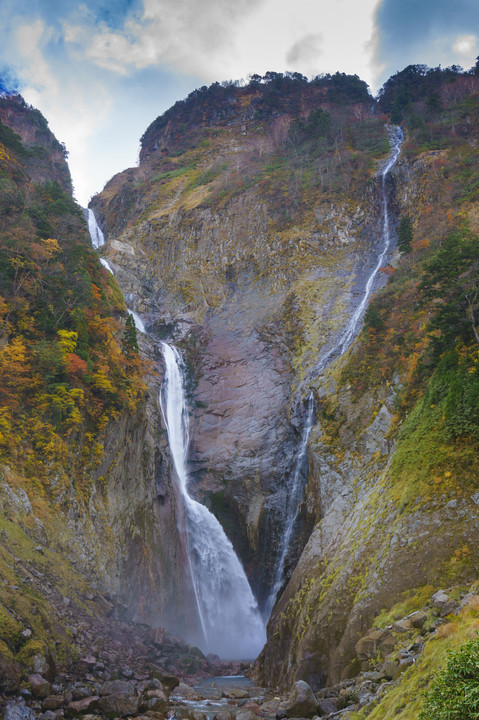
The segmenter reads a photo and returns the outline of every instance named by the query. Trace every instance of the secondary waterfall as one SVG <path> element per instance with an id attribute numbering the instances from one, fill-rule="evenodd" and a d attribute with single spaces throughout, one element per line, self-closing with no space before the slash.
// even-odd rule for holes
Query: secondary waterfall
<path id="1" fill-rule="evenodd" d="M 91 239 L 93 247 L 97 249 L 106 243 L 105 241 L 103 233 L 99 227 L 96 220 L 93 210 L 88 207 L 88 226 Z"/>
<path id="2" fill-rule="evenodd" d="M 362 299 L 339 336 L 330 349 L 320 357 L 316 369 L 320 370 L 324 369 L 329 359 L 337 355 L 341 356 L 345 353 L 359 330 L 360 324 L 372 292 L 374 281 L 379 270 L 383 265 L 391 244 L 388 198 L 386 188 L 386 177 L 397 161 L 399 157 L 402 143 L 404 139 L 404 131 L 398 126 L 389 126 L 388 129 L 391 152 L 381 172 L 381 190 L 382 216 L 383 220 L 381 238 L 382 246 L 375 266 L 367 280 Z"/>
<path id="3" fill-rule="evenodd" d="M 303 493 L 301 478 L 302 471 L 307 454 L 307 445 L 310 433 L 314 423 L 314 402 L 313 393 L 311 392 L 308 399 L 308 411 L 306 421 L 302 433 L 301 442 L 296 456 L 293 475 L 287 495 L 285 513 L 284 526 L 273 583 L 263 612 L 267 619 L 270 615 L 279 592 L 283 584 L 285 564 Z"/>
<path id="4" fill-rule="evenodd" d="M 188 491 L 187 459 L 189 439 L 189 423 L 180 354 L 176 348 L 162 342 L 162 350 L 165 363 L 165 376 L 163 388 L 160 394 L 160 404 L 167 429 L 169 444 L 181 497 L 184 504 L 186 524 L 186 538 L 189 569 L 203 637 L 200 647 L 205 652 L 212 652 L 229 659 L 254 658 L 260 653 L 266 639 L 265 626 L 243 568 L 230 542 L 217 519 L 206 507 L 192 498 Z"/>
<path id="5" fill-rule="evenodd" d="M 316 366 L 316 371 L 322 371 L 332 357 L 344 355 L 359 330 L 360 324 L 372 292 L 374 281 L 384 262 L 391 245 L 391 239 L 386 177 L 398 160 L 404 136 L 403 130 L 398 126 L 390 126 L 388 130 L 391 150 L 388 158 L 381 172 L 381 194 L 382 218 L 381 249 L 374 268 L 367 279 L 362 299 L 339 336 L 334 342 L 331 348 L 321 355 Z M 306 456 L 307 444 L 314 420 L 314 400 L 310 393 L 308 404 L 308 416 L 304 427 L 286 502 L 284 526 L 272 587 L 265 606 L 265 617 L 269 617 L 284 580 L 284 568 L 303 493 L 300 480 L 302 467 Z"/>

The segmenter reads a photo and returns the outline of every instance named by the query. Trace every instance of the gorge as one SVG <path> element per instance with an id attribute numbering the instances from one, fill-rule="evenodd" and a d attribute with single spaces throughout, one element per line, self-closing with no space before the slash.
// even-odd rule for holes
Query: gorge
<path id="1" fill-rule="evenodd" d="M 479 217 L 475 166 L 479 127 L 478 76 L 412 67 L 390 79 L 376 101 L 357 76 L 321 76 L 312 81 L 277 73 L 243 86 L 217 84 L 196 91 L 154 121 L 142 137 L 139 165 L 113 177 L 91 203 L 86 218 L 71 199 L 67 170 L 58 144 L 31 109 L 17 96 L 0 97 L 3 226 L 7 236 L 1 250 L 3 334 L 0 349 L 2 380 L 2 497 L 5 538 L 0 599 L 5 628 L 34 628 L 33 639 L 1 634 L 1 664 L 34 670 L 34 657 L 69 657 L 68 622 L 43 587 L 34 591 L 35 603 L 55 619 L 57 630 L 38 622 L 29 601 L 12 607 L 11 593 L 34 576 L 37 556 L 50 585 L 87 613 L 101 617 L 100 605 L 141 629 L 162 627 L 200 650 L 163 639 L 158 645 L 178 654 L 168 673 L 181 675 L 189 666 L 213 673 L 214 654 L 230 660 L 254 660 L 250 673 L 259 684 L 286 692 L 299 680 L 309 683 L 319 704 L 326 687 L 348 699 L 350 718 L 366 717 L 356 693 L 368 682 L 370 717 L 419 717 L 421 682 L 430 683 L 436 666 L 427 659 L 435 651 L 443 664 L 448 650 L 469 639 L 474 628 L 478 546 L 477 477 L 477 277 Z M 169 650 L 158 650 L 164 678 Z M 418 612 L 425 615 L 418 628 L 408 619 Z M 441 98 L 440 106 L 424 101 L 433 92 Z M 15 572 L 12 557 L 24 558 Z"/>

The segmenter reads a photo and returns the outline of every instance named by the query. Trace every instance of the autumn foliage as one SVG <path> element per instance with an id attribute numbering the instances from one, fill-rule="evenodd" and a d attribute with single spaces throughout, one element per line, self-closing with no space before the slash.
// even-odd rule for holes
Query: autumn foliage
<path id="1" fill-rule="evenodd" d="M 141 377 L 144 369 L 137 350 L 132 352 L 131 342 L 125 343 L 125 308 L 114 279 L 101 265 L 91 246 L 82 210 L 56 180 L 33 182 L 30 170 L 37 149 L 25 147 L 18 135 L 0 122 L 0 453 L 4 458 L 40 475 L 51 463 L 69 458 L 73 465 L 86 468 L 89 462 L 94 462 L 99 432 L 123 411 L 133 411 L 145 390 Z M 3 98 L 0 103 L 16 102 L 15 98 Z"/>

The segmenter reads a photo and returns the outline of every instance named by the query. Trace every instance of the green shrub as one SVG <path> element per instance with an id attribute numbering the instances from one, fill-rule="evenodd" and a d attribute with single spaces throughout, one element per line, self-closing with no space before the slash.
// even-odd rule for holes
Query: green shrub
<path id="1" fill-rule="evenodd" d="M 425 695 L 424 704 L 419 716 L 419 720 L 473 720 L 479 718 L 479 638 L 466 643 L 455 652 L 450 653 L 446 668 L 436 675 L 432 685 Z"/>

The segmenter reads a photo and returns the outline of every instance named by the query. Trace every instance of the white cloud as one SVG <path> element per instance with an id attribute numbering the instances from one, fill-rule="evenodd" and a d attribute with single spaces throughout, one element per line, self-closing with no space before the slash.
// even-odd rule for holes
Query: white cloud
<path id="1" fill-rule="evenodd" d="M 464 64 L 472 64 L 478 53 L 478 44 L 477 37 L 473 34 L 465 34 L 457 36 L 452 44 L 452 50 L 462 58 L 461 62 Z"/>

